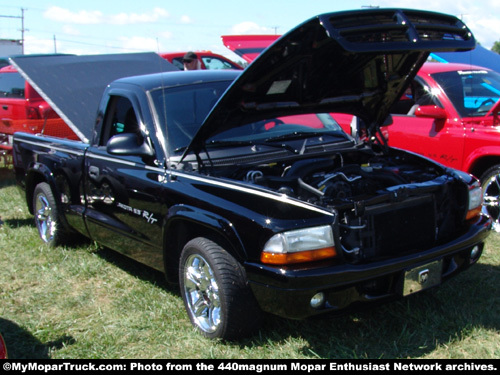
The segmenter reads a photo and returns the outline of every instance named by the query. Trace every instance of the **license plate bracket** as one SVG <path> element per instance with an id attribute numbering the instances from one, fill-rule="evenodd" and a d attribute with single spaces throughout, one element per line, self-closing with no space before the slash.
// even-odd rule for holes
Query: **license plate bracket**
<path id="1" fill-rule="evenodd" d="M 431 262 L 408 270 L 404 272 L 403 297 L 432 287 L 441 284 L 442 268 L 442 260 Z"/>

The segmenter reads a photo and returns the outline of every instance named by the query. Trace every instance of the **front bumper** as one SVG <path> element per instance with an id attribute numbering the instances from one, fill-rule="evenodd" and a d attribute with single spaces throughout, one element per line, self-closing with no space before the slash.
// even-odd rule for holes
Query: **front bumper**
<path id="1" fill-rule="evenodd" d="M 364 304 L 387 301 L 408 294 L 408 275 L 414 274 L 413 270 L 425 270 L 428 264 L 435 270 L 436 261 L 439 265 L 436 286 L 466 269 L 479 259 L 485 240 L 490 232 L 492 223 L 491 219 L 482 215 L 470 227 L 467 232 L 450 242 L 418 253 L 366 264 L 338 264 L 332 263 L 313 266 L 309 265 L 300 267 L 272 267 L 254 263 L 245 264 L 248 279 L 254 294 L 262 310 L 280 316 L 293 319 L 300 319 L 319 314 L 330 312 L 344 313 L 357 308 Z M 312 297 L 321 292 L 324 296 L 324 303 L 314 308 L 310 305 Z M 472 249 L 476 250 L 475 256 L 471 256 Z M 418 290 L 428 288 L 424 286 Z"/>

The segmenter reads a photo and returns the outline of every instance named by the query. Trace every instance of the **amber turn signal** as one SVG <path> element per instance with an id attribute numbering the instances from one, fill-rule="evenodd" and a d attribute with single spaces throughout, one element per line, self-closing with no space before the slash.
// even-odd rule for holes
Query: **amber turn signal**
<path id="1" fill-rule="evenodd" d="M 482 209 L 481 206 L 474 209 L 468 211 L 466 215 L 466 220 L 468 220 L 472 219 L 480 215 Z"/>
<path id="2" fill-rule="evenodd" d="M 334 257 L 338 254 L 337 253 L 335 247 L 329 247 L 321 249 L 304 251 L 289 253 L 279 253 L 261 252 L 261 262 L 266 264 L 279 265 L 295 264 L 300 263 L 316 261 Z"/>

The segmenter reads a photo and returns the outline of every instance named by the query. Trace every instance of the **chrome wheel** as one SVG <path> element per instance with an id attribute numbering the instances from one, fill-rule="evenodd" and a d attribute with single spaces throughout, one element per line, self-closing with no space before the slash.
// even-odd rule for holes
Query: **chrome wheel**
<path id="1" fill-rule="evenodd" d="M 209 333 L 215 332 L 221 322 L 221 309 L 218 284 L 213 271 L 209 264 L 202 256 L 196 254 L 188 257 L 185 263 L 184 274 L 184 289 L 183 291 L 189 312 L 193 318 L 196 325 L 203 331 Z"/>
<path id="2" fill-rule="evenodd" d="M 53 241 L 56 231 L 56 223 L 52 215 L 52 208 L 47 197 L 44 194 L 40 193 L 35 197 L 35 220 L 38 231 L 40 236 L 43 241 L 48 243 Z"/>
<path id="3" fill-rule="evenodd" d="M 500 232 L 500 168 L 493 173 L 489 174 L 483 181 L 482 188 L 483 186 L 483 213 L 489 215 L 493 220 L 493 228 L 496 232 Z"/>
<path id="4" fill-rule="evenodd" d="M 247 281 L 244 268 L 234 257 L 218 244 L 206 238 L 198 237 L 191 240 L 186 244 L 181 252 L 179 262 L 179 278 L 180 290 L 186 310 L 192 323 L 201 334 L 209 338 L 233 339 L 242 337 L 254 332 L 260 324 L 260 310 Z"/>
<path id="5" fill-rule="evenodd" d="M 70 237 L 70 233 L 66 231 L 60 220 L 58 208 L 53 192 L 49 184 L 41 181 L 35 188 L 33 194 L 32 208 L 34 213 L 35 223 L 39 233 L 40 238 L 47 244 L 52 247 L 62 244 L 67 242 Z"/>

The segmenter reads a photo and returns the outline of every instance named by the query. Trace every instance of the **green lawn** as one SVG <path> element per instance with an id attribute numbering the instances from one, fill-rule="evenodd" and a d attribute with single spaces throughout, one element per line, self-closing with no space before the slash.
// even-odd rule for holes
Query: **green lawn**
<path id="1" fill-rule="evenodd" d="M 347 316 L 295 321 L 266 316 L 261 330 L 253 337 L 240 342 L 209 341 L 195 332 L 188 321 L 178 291 L 165 283 L 161 274 L 110 251 L 88 243 L 78 247 L 49 249 L 40 241 L 23 199 L 10 178 L 10 172 L 3 169 L 0 174 L 0 319 L 0 329 L 7 343 L 10 358 L 217 358 L 221 359 L 254 358 L 341 358 L 345 359 L 366 358 L 500 358 L 500 235 L 492 232 L 480 262 L 469 270 L 434 290 L 415 295 L 403 300 Z"/>

